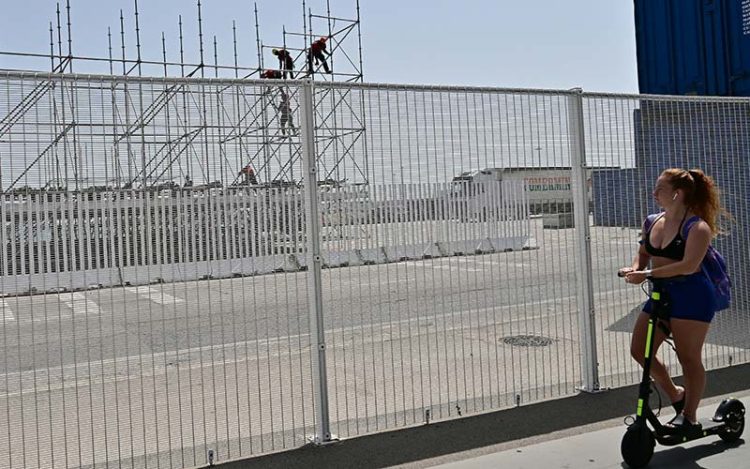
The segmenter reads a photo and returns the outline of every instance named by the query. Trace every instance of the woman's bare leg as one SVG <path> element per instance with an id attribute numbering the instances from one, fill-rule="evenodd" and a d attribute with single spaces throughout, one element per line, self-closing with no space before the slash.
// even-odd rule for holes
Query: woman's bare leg
<path id="1" fill-rule="evenodd" d="M 691 422 L 695 422 L 697 409 L 703 394 L 706 380 L 704 367 L 702 361 L 702 348 L 711 323 L 701 321 L 672 318 L 670 322 L 678 357 L 683 370 L 685 386 L 685 405 L 683 413 Z"/>
<path id="2" fill-rule="evenodd" d="M 668 371 L 657 355 L 657 351 L 666 338 L 665 334 L 659 327 L 655 327 L 654 342 L 654 351 L 652 357 L 650 375 L 656 382 L 659 387 L 667 396 L 671 402 L 675 402 L 679 400 L 683 397 L 684 390 L 675 385 Z M 645 348 L 649 315 L 648 313 L 642 312 L 638 317 L 634 327 L 631 344 L 631 355 L 642 367 L 645 359 Z"/>

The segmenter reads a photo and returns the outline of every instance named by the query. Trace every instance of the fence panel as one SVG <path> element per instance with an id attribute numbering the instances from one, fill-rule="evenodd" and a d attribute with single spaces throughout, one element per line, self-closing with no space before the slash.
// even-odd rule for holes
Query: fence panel
<path id="1" fill-rule="evenodd" d="M 722 203 L 734 217 L 732 221 L 724 220 L 725 233 L 712 242 L 726 256 L 733 283 L 733 303 L 730 309 L 717 313 L 711 326 L 704 350 L 704 362 L 708 370 L 748 362 L 750 343 L 748 309 L 747 267 L 748 249 L 748 163 L 746 157 L 750 143 L 747 99 L 647 97 L 619 96 L 590 94 L 585 96 L 584 103 L 589 168 L 593 169 L 592 186 L 593 193 L 592 238 L 593 257 L 600 267 L 593 286 L 600 295 L 596 304 L 600 359 L 600 373 L 604 386 L 618 387 L 640 380 L 640 372 L 635 362 L 629 359 L 630 332 L 647 296 L 639 288 L 627 285 L 614 275 L 618 268 L 631 265 L 636 252 L 642 223 L 647 214 L 659 211 L 652 194 L 653 188 L 660 173 L 667 168 L 700 168 L 714 179 L 720 188 Z M 679 363 L 670 347 L 662 347 L 662 357 L 673 375 L 681 374 Z"/>
<path id="2" fill-rule="evenodd" d="M 305 257 L 303 198 L 298 181 L 274 181 L 266 176 L 282 169 L 274 164 L 285 147 L 276 148 L 265 161 L 259 157 L 278 122 L 267 100 L 268 86 L 259 83 L 10 74 L 0 80 L 0 130 L 0 293 L 0 383 L 0 467 L 186 467 L 304 445 L 315 427 L 305 272 L 300 272 L 297 259 Z M 257 173 L 255 184 L 240 170 L 250 163 Z M 258 132 L 264 114 L 271 120 L 265 132 Z"/>
<path id="3" fill-rule="evenodd" d="M 329 393 L 332 433 L 344 437 L 491 410 L 574 393 L 580 382 L 579 306 L 576 295 L 575 251 L 567 122 L 568 94 L 446 88 L 316 85 L 327 93 L 345 94 L 352 108 L 362 107 L 367 118 L 366 144 L 351 149 L 350 162 L 366 158 L 365 185 L 345 188 L 321 187 L 320 202 L 324 210 L 324 253 L 344 268 L 325 270 L 324 289 Z M 337 179 L 358 177 L 361 169 L 352 164 L 339 166 Z M 333 156 L 319 140 L 319 172 Z M 322 105 L 319 116 L 339 111 Z M 345 114 L 338 122 L 342 129 L 350 125 Z M 353 246 L 358 256 L 346 256 Z"/>

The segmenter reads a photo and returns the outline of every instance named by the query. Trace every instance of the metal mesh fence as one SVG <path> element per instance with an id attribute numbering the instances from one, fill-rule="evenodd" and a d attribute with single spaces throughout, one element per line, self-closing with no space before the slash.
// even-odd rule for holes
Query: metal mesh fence
<path id="1" fill-rule="evenodd" d="M 526 403 L 531 401 L 574 393 L 580 379 L 573 238 L 566 95 L 483 90 L 382 87 L 351 87 L 354 102 L 363 102 L 367 119 L 366 146 L 372 200 L 381 207 L 357 226 L 379 225 L 375 231 L 358 234 L 364 244 L 382 246 L 382 256 L 395 262 L 356 265 L 326 272 L 324 290 L 332 432 L 343 437 Z M 562 230 L 544 230 L 544 224 L 561 224 Z"/>
<path id="2" fill-rule="evenodd" d="M 513 406 L 637 381 L 638 367 L 629 357 L 630 330 L 644 297 L 637 287 L 623 284 L 614 273 L 632 261 L 642 218 L 656 210 L 650 192 L 658 174 L 666 167 L 701 167 L 716 179 L 735 222 L 715 244 L 727 257 L 734 284 L 734 307 L 717 315 L 704 352 L 708 369 L 748 361 L 746 258 L 748 124 L 746 100 L 603 95 L 548 91 L 259 81 L 146 79 L 6 73 L 0 76 L 0 277 L 1 341 L 0 464 L 10 467 L 186 467 L 300 446 L 309 438 L 346 437 Z M 661 352 L 674 373 L 680 368 L 670 350 Z"/>
<path id="3" fill-rule="evenodd" d="M 729 272 L 734 284 L 732 309 L 716 313 L 704 350 L 704 364 L 710 369 L 748 361 L 748 300 L 746 263 L 748 248 L 747 226 L 748 208 L 747 200 L 748 176 L 746 157 L 749 141 L 748 101 L 744 99 L 639 96 L 587 95 L 584 100 L 587 129 L 587 147 L 603 157 L 603 169 L 593 172 L 593 258 L 606 259 L 607 271 L 611 272 L 632 262 L 645 215 L 659 211 L 652 195 L 653 188 L 660 173 L 667 168 L 700 168 L 715 180 L 720 190 L 722 202 L 734 219 L 723 223 L 726 232 L 712 242 L 727 259 Z M 600 360 L 600 373 L 604 386 L 619 386 L 637 381 L 641 373 L 628 357 L 630 331 L 646 295 L 631 287 L 627 292 L 606 294 L 596 306 L 599 319 L 597 337 L 601 337 L 600 352 L 609 358 Z M 610 275 L 595 276 L 595 290 L 610 291 L 622 281 Z M 667 346 L 662 354 L 673 375 L 680 373 L 679 361 Z"/>
<path id="4" fill-rule="evenodd" d="M 8 467 L 71 467 L 106 464 L 128 467 L 186 467 L 205 463 L 209 450 L 221 459 L 303 445 L 305 429 L 313 423 L 305 281 L 303 272 L 288 272 L 268 263 L 298 252 L 281 241 L 270 241 L 295 224 L 280 210 L 269 211 L 270 200 L 293 202 L 295 196 L 272 193 L 269 198 L 234 193 L 198 198 L 189 190 L 164 199 L 133 191 L 119 199 L 98 193 L 82 202 L 69 192 L 51 200 L 34 195 L 5 205 L 2 213 L 9 227 L 2 241 L 9 255 L 0 282 L 4 292 L 22 292 L 1 299 L 3 308 L 2 341 L 4 460 Z M 252 276 L 260 269 L 280 269 L 274 276 Z"/>

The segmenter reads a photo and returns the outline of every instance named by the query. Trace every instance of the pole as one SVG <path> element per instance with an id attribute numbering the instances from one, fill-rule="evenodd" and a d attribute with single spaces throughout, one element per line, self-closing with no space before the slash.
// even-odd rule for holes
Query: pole
<path id="1" fill-rule="evenodd" d="M 322 293 L 322 263 L 320 233 L 321 222 L 317 189 L 317 177 L 313 99 L 313 84 L 308 79 L 301 88 L 301 132 L 302 154 L 305 176 L 304 183 L 305 209 L 307 224 L 307 244 L 308 290 L 309 298 L 313 299 L 310 310 L 310 328 L 314 349 L 312 354 L 313 364 L 313 377 L 316 418 L 315 433 L 311 439 L 315 445 L 327 444 L 333 440 L 330 431 L 326 360 L 326 350 Z"/>
<path id="2" fill-rule="evenodd" d="M 576 238 L 576 264 L 578 296 L 580 300 L 580 324 L 582 383 L 580 389 L 585 392 L 597 392 L 601 390 L 599 381 L 594 309 L 592 264 L 591 257 L 591 239 L 589 223 L 589 210 L 587 177 L 582 89 L 578 88 L 568 97 L 568 123 L 571 145 L 571 163 L 574 219 Z"/>
<path id="3" fill-rule="evenodd" d="M 72 45 L 71 28 L 72 30 L 71 18 L 70 11 L 71 13 L 70 0 L 66 0 L 66 5 L 67 27 L 67 35 L 68 55 L 68 59 L 70 67 L 70 72 L 73 72 L 73 68 L 72 64 L 73 60 L 72 49 Z"/>

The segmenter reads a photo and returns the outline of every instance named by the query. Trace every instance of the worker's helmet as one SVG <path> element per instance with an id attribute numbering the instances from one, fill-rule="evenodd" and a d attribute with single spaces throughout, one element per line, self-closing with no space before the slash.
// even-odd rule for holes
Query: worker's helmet
<path id="1" fill-rule="evenodd" d="M 272 53 L 273 55 L 277 55 L 279 54 L 279 50 L 275 48 L 273 50 L 272 48 Z"/>
<path id="2" fill-rule="evenodd" d="M 328 38 L 324 36 L 320 38 L 320 41 L 324 43 L 327 42 Z"/>

